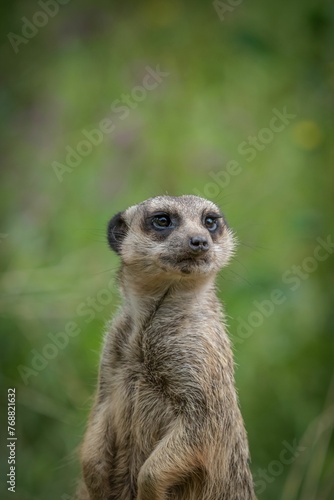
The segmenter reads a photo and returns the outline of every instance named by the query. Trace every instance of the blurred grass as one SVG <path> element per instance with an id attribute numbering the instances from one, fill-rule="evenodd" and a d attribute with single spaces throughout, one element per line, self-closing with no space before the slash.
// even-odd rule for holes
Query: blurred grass
<path id="1" fill-rule="evenodd" d="M 241 244 L 235 262 L 219 276 L 219 290 L 227 311 L 232 339 L 236 337 L 238 318 L 247 319 L 254 309 L 254 301 L 265 301 L 276 287 L 282 289 L 288 298 L 243 343 L 235 343 L 237 385 L 250 442 L 255 479 L 263 469 L 270 475 L 259 498 L 294 500 L 330 499 L 333 495 L 333 421 L 320 433 L 312 432 L 299 459 L 275 476 L 268 472 L 273 461 L 278 461 L 285 442 L 301 442 L 309 427 L 327 414 L 324 407 L 333 371 L 333 255 L 329 256 L 294 292 L 281 280 L 284 273 L 313 254 L 317 237 L 332 234 L 333 218 L 333 5 L 313 0 L 273 3 L 260 0 L 242 3 L 221 22 L 211 3 L 144 1 L 135 6 L 128 1 L 119 5 L 85 0 L 61 6 L 58 14 L 15 54 L 7 38 L 8 32 L 21 33 L 23 15 L 30 19 L 40 7 L 34 2 L 15 1 L 1 7 L 3 73 L 1 94 L 3 153 L 2 157 L 0 246 L 1 256 L 1 436 L 5 436 L 6 387 L 17 387 L 18 436 L 17 499 L 62 499 L 62 495 L 71 495 L 78 471 L 76 448 L 80 442 L 94 390 L 104 324 L 120 302 L 116 295 L 88 324 L 76 308 L 108 286 L 117 266 L 117 258 L 108 251 L 104 234 L 108 218 L 129 205 L 158 194 L 208 193 L 213 173 L 223 173 L 228 161 L 237 160 L 242 170 L 212 198 L 221 205 Z M 115 128 L 60 184 L 51 165 L 55 161 L 64 162 L 67 146 L 75 148 L 83 138 L 82 129 L 92 130 L 107 116 L 115 122 Z M 25 385 L 18 371 L 18 365 L 31 366 L 33 348 L 40 353 L 50 341 L 48 333 L 63 332 L 69 321 L 77 321 L 81 334 L 70 339 L 67 346 Z M 171 73 L 122 121 L 110 109 L 113 102 L 142 82 L 146 66 Z M 297 116 L 250 162 L 237 151 L 240 144 L 269 125 L 274 109 L 284 110 Z M 311 459 L 322 466 L 310 475 L 317 492 L 308 497 L 299 485 L 307 478 Z M 1 447 L 1 498 L 6 498 L 6 451 Z M 323 458 L 314 451 L 321 443 L 325 431 L 328 443 Z"/>

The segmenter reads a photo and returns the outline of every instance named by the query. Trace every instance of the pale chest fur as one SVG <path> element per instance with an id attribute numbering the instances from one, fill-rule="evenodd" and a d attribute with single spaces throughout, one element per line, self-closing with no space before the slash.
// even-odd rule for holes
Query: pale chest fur
<path id="1" fill-rule="evenodd" d="M 119 332 L 115 326 L 110 334 L 115 336 L 113 347 L 117 345 L 118 357 L 114 364 L 110 378 L 111 411 L 115 429 L 124 442 L 124 434 L 145 455 L 151 451 L 154 446 L 168 430 L 169 426 L 182 411 L 193 413 L 194 418 L 205 415 L 205 410 L 214 400 L 218 417 L 223 408 L 226 387 L 233 386 L 233 367 L 232 356 L 227 336 L 222 325 L 220 308 L 215 298 L 211 294 L 201 300 L 210 301 L 210 308 L 206 307 L 208 313 L 203 314 L 201 304 L 192 297 L 188 303 L 175 301 L 173 297 L 167 298 L 143 330 L 132 324 L 127 332 Z"/>

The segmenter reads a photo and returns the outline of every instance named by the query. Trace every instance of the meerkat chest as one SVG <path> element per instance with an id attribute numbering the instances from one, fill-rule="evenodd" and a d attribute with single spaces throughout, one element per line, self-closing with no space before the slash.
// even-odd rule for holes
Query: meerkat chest
<path id="1" fill-rule="evenodd" d="M 120 365 L 115 373 L 113 383 L 113 397 L 112 412 L 113 426 L 117 436 L 119 444 L 124 443 L 126 447 L 128 442 L 132 443 L 133 450 L 137 450 L 141 454 L 148 455 L 152 450 L 158 441 L 164 436 L 175 417 L 171 404 L 167 401 L 159 390 L 147 380 L 146 372 L 140 360 L 135 361 L 131 355 L 131 361 L 129 360 Z"/>
<path id="2" fill-rule="evenodd" d="M 212 383 L 211 376 L 219 379 L 224 358 L 224 338 L 216 314 L 211 313 L 203 314 L 199 306 L 191 310 L 183 304 L 174 302 L 172 305 L 167 303 L 144 329 L 134 327 L 128 334 L 127 339 L 123 338 L 123 351 L 113 375 L 113 400 L 114 427 L 129 436 L 142 449 L 151 448 L 167 431 L 179 412 L 180 405 L 191 403 L 195 397 L 198 404 L 204 401 Z"/>

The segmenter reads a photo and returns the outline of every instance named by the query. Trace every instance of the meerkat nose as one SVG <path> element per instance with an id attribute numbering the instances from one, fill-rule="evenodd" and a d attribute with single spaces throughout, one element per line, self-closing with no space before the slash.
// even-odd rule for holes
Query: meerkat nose
<path id="1" fill-rule="evenodd" d="M 189 239 L 189 246 L 192 251 L 197 253 L 209 251 L 209 244 L 207 240 L 204 236 L 198 235 L 194 236 Z"/>

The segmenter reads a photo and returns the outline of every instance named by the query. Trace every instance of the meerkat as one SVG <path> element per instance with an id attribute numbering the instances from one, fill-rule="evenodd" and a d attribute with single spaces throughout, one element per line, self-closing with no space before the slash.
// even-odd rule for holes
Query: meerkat
<path id="1" fill-rule="evenodd" d="M 77 494 L 78 500 L 246 500 L 255 499 L 252 477 L 250 472 L 248 442 L 235 388 L 233 356 L 221 306 L 216 295 L 215 278 L 219 270 L 227 264 L 234 253 L 235 238 L 219 208 L 208 200 L 191 195 L 178 197 L 162 196 L 149 199 L 114 216 L 108 226 L 108 243 L 121 259 L 118 281 L 124 303 L 109 328 L 105 338 L 100 367 L 97 395 L 81 449 L 82 481 Z"/>

